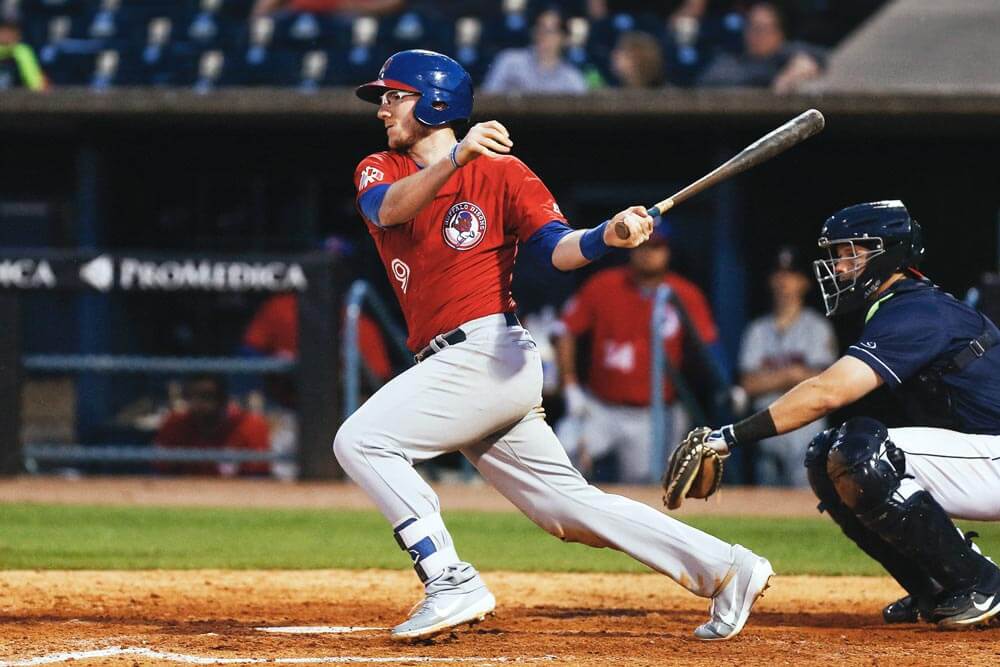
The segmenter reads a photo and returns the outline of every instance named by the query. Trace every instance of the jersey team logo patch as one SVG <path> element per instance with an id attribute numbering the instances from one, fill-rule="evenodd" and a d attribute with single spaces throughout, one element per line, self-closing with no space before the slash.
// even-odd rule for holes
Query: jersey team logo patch
<path id="1" fill-rule="evenodd" d="M 472 202 L 461 202 L 452 206 L 445 215 L 442 230 L 444 239 L 448 246 L 456 250 L 463 251 L 471 249 L 480 244 L 484 238 L 487 224 L 486 217 L 482 209 Z"/>
<path id="2" fill-rule="evenodd" d="M 368 166 L 361 172 L 358 190 L 364 190 L 369 185 L 378 181 L 382 181 L 384 177 L 384 173 L 380 170 L 373 166 Z"/>

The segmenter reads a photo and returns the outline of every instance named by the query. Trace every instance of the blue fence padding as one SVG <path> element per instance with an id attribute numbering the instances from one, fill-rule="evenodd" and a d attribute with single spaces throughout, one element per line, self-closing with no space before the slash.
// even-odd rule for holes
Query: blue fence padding
<path id="1" fill-rule="evenodd" d="M 76 444 L 25 444 L 23 451 L 23 456 L 26 462 L 100 463 L 117 462 L 160 462 L 181 463 L 204 462 L 235 463 L 258 462 L 295 462 L 294 454 L 273 452 L 227 449 L 166 448 L 155 446 L 131 445 L 103 445 L 87 446 Z"/>
<path id="2" fill-rule="evenodd" d="M 294 360 L 279 358 L 203 357 L 174 357 L 126 355 L 59 355 L 48 354 L 23 356 L 22 364 L 25 371 L 44 372 L 96 372 L 117 373 L 124 372 L 147 373 L 217 373 L 240 374 L 284 373 L 294 370 L 297 364 Z"/>

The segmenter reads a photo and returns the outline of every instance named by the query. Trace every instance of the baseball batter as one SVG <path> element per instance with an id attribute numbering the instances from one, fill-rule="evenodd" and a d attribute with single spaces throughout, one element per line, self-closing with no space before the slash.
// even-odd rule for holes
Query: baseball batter
<path id="1" fill-rule="evenodd" d="M 535 343 L 516 318 L 510 288 L 515 257 L 525 253 L 568 271 L 600 257 L 610 246 L 635 247 L 649 237 L 653 224 L 642 206 L 629 207 L 594 229 L 572 231 L 541 179 L 510 153 L 513 143 L 506 129 L 497 121 L 475 124 L 458 143 L 454 128 L 471 117 L 473 97 L 470 77 L 456 61 L 435 52 L 412 50 L 395 54 L 385 62 L 378 79 L 357 89 L 361 99 L 378 104 L 377 118 L 385 125 L 389 150 L 367 156 L 356 169 L 357 205 L 383 261 L 402 308 L 418 364 L 387 383 L 341 426 L 333 447 L 341 466 L 371 497 L 392 526 L 398 544 L 411 555 L 416 573 L 425 584 L 426 597 L 391 634 L 397 640 L 419 639 L 483 618 L 494 610 L 495 599 L 473 566 L 463 561 L 441 517 L 438 497 L 413 468 L 413 464 L 459 449 L 487 480 L 543 529 L 564 540 L 618 549 L 667 576 L 697 595 L 711 599 L 710 619 L 695 631 L 701 639 L 728 639 L 740 631 L 773 572 L 769 563 L 743 547 L 727 544 L 642 504 L 592 488 L 572 466 L 540 409 L 542 370 Z M 628 239 L 619 240 L 612 227 L 621 220 L 628 228 Z"/>
<path id="2" fill-rule="evenodd" d="M 873 418 L 854 418 L 813 438 L 804 458 L 809 482 L 821 502 L 820 506 L 862 550 L 881 563 L 909 594 L 882 610 L 886 623 L 913 622 L 920 617 L 944 627 L 958 628 L 986 624 L 1000 613 L 1000 570 L 953 523 L 950 517 L 1000 521 L 1000 330 L 985 316 L 938 288 L 915 269 L 924 253 L 920 227 L 900 201 L 885 201 L 849 206 L 825 220 L 818 243 L 830 256 L 813 264 L 829 315 L 864 308 L 864 328 L 858 342 L 822 373 L 798 384 L 757 414 L 708 434 L 707 444 L 722 453 L 739 444 L 790 432 L 864 396 L 881 385 L 887 385 L 905 399 L 915 427 L 889 429 Z"/>

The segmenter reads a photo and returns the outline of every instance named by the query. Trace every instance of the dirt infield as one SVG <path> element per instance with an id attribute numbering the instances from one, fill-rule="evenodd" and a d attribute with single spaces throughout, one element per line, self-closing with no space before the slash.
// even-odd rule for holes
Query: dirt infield
<path id="1" fill-rule="evenodd" d="M 1000 628 L 948 634 L 926 625 L 884 626 L 878 609 L 901 592 L 888 578 L 777 577 L 741 636 L 727 643 L 697 642 L 690 632 L 707 618 L 707 601 L 695 598 L 663 576 L 648 574 L 537 574 L 488 572 L 484 576 L 498 598 L 498 613 L 481 625 L 422 645 L 398 645 L 388 640 L 386 628 L 400 621 L 421 591 L 413 573 L 394 571 L 164 571 L 124 572 L 0 571 L 0 666 L 75 663 L 83 665 L 224 664 L 445 664 L 686 665 L 975 665 L 1000 665 Z M 0 512 L 4 502 L 227 506 L 372 508 L 354 486 L 339 484 L 289 484 L 237 480 L 87 479 L 26 478 L 0 481 Z M 795 491 L 726 489 L 720 499 L 686 505 L 686 513 L 816 516 L 812 495 Z M 486 486 L 438 487 L 444 508 L 510 511 L 509 503 Z M 350 632 L 294 634 L 264 632 L 256 628 L 278 626 L 337 626 L 370 628 Z M 659 491 L 654 488 L 610 489 L 659 507 Z"/>
<path id="2" fill-rule="evenodd" d="M 603 575 L 487 573 L 486 579 L 499 598 L 498 613 L 483 624 L 422 645 L 395 645 L 382 629 L 339 634 L 272 634 L 255 629 L 267 626 L 358 626 L 384 628 L 397 622 L 421 590 L 411 573 L 378 571 L 235 572 L 231 571 L 69 572 L 0 572 L 0 665 L 23 664 L 46 655 L 53 664 L 73 656 L 78 664 L 135 665 L 226 662 L 231 664 L 243 659 L 326 664 L 346 663 L 423 664 L 434 659 L 454 664 L 543 663 L 592 666 L 619 665 L 768 665 L 791 664 L 885 665 L 1000 664 L 1000 630 L 945 633 L 925 625 L 885 626 L 878 622 L 878 607 L 898 591 L 887 579 L 777 577 L 741 636 L 727 643 L 705 643 L 692 639 L 691 630 L 706 618 L 706 604 L 657 574 Z"/>

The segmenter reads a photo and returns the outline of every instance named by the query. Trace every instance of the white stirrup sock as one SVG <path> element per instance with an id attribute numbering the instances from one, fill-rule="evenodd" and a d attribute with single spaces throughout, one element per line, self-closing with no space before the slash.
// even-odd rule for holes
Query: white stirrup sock
<path id="1" fill-rule="evenodd" d="M 460 562 L 451 537 L 447 530 L 439 513 L 435 513 L 421 518 L 411 517 L 399 523 L 394 529 L 395 538 L 401 549 L 409 553 L 413 561 L 414 568 L 421 581 L 425 583 L 438 575 L 448 566 Z"/>

